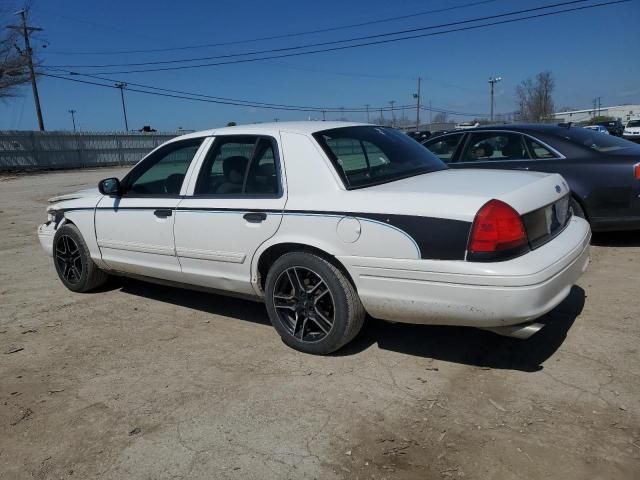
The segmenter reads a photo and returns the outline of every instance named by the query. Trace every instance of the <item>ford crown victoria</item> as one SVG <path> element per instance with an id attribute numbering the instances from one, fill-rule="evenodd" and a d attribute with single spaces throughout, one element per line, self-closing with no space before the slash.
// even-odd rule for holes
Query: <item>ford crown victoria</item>
<path id="1" fill-rule="evenodd" d="M 189 134 L 172 140 L 152 151 L 121 179 L 111 178 L 100 181 L 99 188 L 53 198 L 48 208 L 48 221 L 38 228 L 39 241 L 52 259 L 61 282 L 73 292 L 87 292 L 104 283 L 109 275 L 121 275 L 238 295 L 264 301 L 271 323 L 287 344 L 305 352 L 324 354 L 337 350 L 358 335 L 366 315 L 397 322 L 471 326 L 526 339 L 542 326 L 532 322 L 562 301 L 588 264 L 590 230 L 587 222 L 570 213 L 568 186 L 560 175 L 529 172 L 451 169 L 421 145 L 395 129 L 363 124 L 332 122 L 284 122 L 223 128 Z"/>

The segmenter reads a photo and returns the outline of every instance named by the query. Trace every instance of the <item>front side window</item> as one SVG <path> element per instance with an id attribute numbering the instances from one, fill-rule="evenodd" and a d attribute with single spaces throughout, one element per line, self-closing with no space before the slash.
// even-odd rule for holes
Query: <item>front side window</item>
<path id="1" fill-rule="evenodd" d="M 431 140 L 423 144 L 441 160 L 446 163 L 449 163 L 454 155 L 463 136 L 462 132 L 457 134 L 449 135 Z"/>
<path id="2" fill-rule="evenodd" d="M 358 127 L 344 127 L 317 132 L 312 134 L 332 162 L 347 188 L 358 188 L 387 182 L 447 168 L 439 159 L 417 142 L 406 135 L 394 129 L 385 127 L 356 126 Z"/>
<path id="3" fill-rule="evenodd" d="M 517 133 L 499 132 L 476 132 L 470 134 L 470 138 L 464 151 L 460 159 L 461 162 L 488 161 L 499 161 L 529 159 L 530 157 L 525 148 L 523 136 Z"/>
<path id="4" fill-rule="evenodd" d="M 204 139 L 195 139 L 171 143 L 155 152 L 142 163 L 134 168 L 131 172 L 123 181 L 126 194 L 159 196 L 179 194 L 187 171 L 191 162 Z"/>
<path id="5" fill-rule="evenodd" d="M 195 188 L 194 195 L 242 195 L 246 194 L 257 195 L 276 195 L 279 191 L 279 187 L 277 171 L 277 159 L 272 141 L 268 138 L 251 136 L 231 136 L 218 138 L 206 157 L 201 168 Z"/>

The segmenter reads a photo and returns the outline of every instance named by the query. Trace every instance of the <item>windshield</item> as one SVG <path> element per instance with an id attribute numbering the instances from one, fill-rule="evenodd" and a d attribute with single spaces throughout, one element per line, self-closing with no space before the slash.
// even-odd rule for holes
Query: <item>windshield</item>
<path id="1" fill-rule="evenodd" d="M 318 132 L 313 135 L 330 159 L 348 189 L 364 187 L 392 181 L 412 176 L 439 170 L 447 169 L 446 165 L 420 144 L 406 135 L 392 128 L 384 127 L 358 126 L 332 129 Z"/>
<path id="2" fill-rule="evenodd" d="M 610 152 L 633 147 L 633 143 L 611 135 L 603 135 L 596 131 L 584 128 L 569 127 L 571 128 L 562 129 L 557 132 L 559 136 L 579 145 L 590 148 L 599 152 Z"/>
<path id="3" fill-rule="evenodd" d="M 627 127 L 640 127 L 640 120 L 632 120 L 634 121 L 630 121 L 627 123 Z"/>

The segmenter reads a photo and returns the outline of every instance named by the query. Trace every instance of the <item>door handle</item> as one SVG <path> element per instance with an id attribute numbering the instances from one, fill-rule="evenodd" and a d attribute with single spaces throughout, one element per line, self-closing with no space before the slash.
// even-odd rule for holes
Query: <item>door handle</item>
<path id="1" fill-rule="evenodd" d="M 267 214 L 262 212 L 250 212 L 252 213 L 247 213 L 243 215 L 243 217 L 247 222 L 252 223 L 260 223 L 267 219 Z"/>
<path id="2" fill-rule="evenodd" d="M 172 216 L 172 210 L 170 209 L 158 209 L 154 211 L 154 215 L 159 218 L 166 218 L 170 216 Z"/>

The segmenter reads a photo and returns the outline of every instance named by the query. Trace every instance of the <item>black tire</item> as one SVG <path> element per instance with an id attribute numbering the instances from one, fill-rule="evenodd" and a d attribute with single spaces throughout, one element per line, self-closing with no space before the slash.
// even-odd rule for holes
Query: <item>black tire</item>
<path id="1" fill-rule="evenodd" d="M 340 270 L 320 256 L 305 252 L 292 252 L 284 255 L 277 259 L 268 271 L 265 288 L 265 301 L 270 321 L 285 343 L 296 350 L 313 354 L 329 354 L 339 349 L 355 338 L 362 328 L 366 314 L 355 288 Z M 297 282 L 299 291 L 307 291 L 299 295 L 292 281 Z M 332 322 L 323 321 L 328 319 L 332 312 Z M 292 271 L 296 276 L 296 280 L 292 280 Z M 303 326 L 296 327 L 301 321 Z M 331 301 L 332 308 L 328 307 Z M 300 300 L 301 295 L 305 300 Z"/>
<path id="2" fill-rule="evenodd" d="M 78 228 L 72 224 L 65 224 L 56 231 L 53 242 L 54 264 L 58 275 L 63 284 L 71 291 L 82 293 L 91 291 L 103 285 L 109 278 L 108 274 L 97 267 L 91 258 L 88 248 Z"/>
<path id="3" fill-rule="evenodd" d="M 572 197 L 570 200 L 570 208 L 572 209 L 573 215 L 580 218 L 587 219 L 586 215 L 583 209 L 576 199 Z"/>

